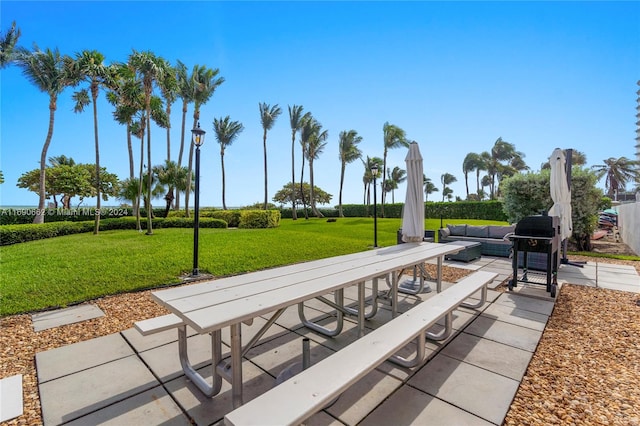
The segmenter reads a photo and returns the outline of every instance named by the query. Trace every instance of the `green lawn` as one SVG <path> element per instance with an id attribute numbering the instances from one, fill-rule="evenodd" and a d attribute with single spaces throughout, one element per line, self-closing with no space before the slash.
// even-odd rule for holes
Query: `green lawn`
<path id="1" fill-rule="evenodd" d="M 156 229 L 151 237 L 135 231 L 105 231 L 96 236 L 92 234 L 80 234 L 0 247 L 0 316 L 64 306 L 108 295 L 180 283 L 180 276 L 191 272 L 193 260 L 193 229 Z M 218 276 L 225 276 L 310 260 L 367 250 L 373 246 L 373 218 L 341 218 L 334 222 L 316 218 L 308 220 L 282 220 L 280 227 L 273 229 L 200 229 L 199 270 Z M 401 223 L 401 219 L 378 219 L 378 246 L 396 245 L 396 233 Z M 427 219 L 425 229 L 438 229 L 440 224 L 440 219 Z M 469 220 L 447 220 L 447 223 L 501 223 Z"/>

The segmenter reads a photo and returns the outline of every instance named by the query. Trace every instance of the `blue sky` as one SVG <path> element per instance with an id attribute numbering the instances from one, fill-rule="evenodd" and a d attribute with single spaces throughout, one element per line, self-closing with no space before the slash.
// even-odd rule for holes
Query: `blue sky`
<path id="1" fill-rule="evenodd" d="M 556 147 L 577 149 L 587 154 L 587 165 L 600 164 L 608 157 L 635 157 L 636 83 L 640 78 L 640 2 L 189 2 L 121 1 L 105 2 L 5 1 L 0 2 L 0 28 L 4 34 L 15 19 L 22 32 L 20 45 L 56 48 L 69 56 L 86 49 L 103 52 L 107 63 L 126 60 L 132 49 L 152 51 L 173 63 L 179 59 L 191 69 L 195 63 L 218 69 L 225 80 L 201 112 L 201 127 L 208 132 L 202 152 L 201 206 L 222 206 L 220 152 L 212 127 L 213 118 L 228 116 L 243 123 L 245 130 L 225 154 L 227 206 L 240 206 L 264 201 L 262 134 L 257 103 L 279 104 L 284 111 L 267 136 L 269 199 L 291 178 L 291 138 L 286 105 L 304 105 L 329 131 L 328 145 L 315 164 L 315 184 L 333 195 L 332 205 L 338 202 L 340 168 L 337 137 L 342 130 L 355 129 L 363 138 L 360 148 L 365 155 L 383 157 L 382 125 L 387 121 L 404 129 L 409 139 L 417 141 L 425 161 L 425 174 L 439 186 L 442 173 L 455 174 L 454 196 L 466 197 L 461 163 L 467 153 L 488 151 L 499 136 L 515 145 L 535 172 Z M 48 124 L 48 96 L 32 86 L 15 66 L 0 70 L 0 166 L 6 182 L 0 186 L 0 205 L 37 205 L 37 195 L 14 185 L 21 174 L 37 167 Z M 79 162 L 95 163 L 91 112 L 74 114 L 70 88 L 59 96 L 54 135 L 47 156 L 67 155 Z M 128 174 L 125 128 L 111 120 L 112 109 L 101 94 L 99 105 L 101 164 L 124 180 Z M 362 162 L 348 164 L 342 201 L 346 203 L 363 202 Z M 153 127 L 153 164 L 161 164 L 166 156 L 165 130 Z M 172 156 L 176 158 L 180 140 L 180 104 L 173 105 Z M 389 151 L 388 166 L 404 168 L 405 148 Z M 404 201 L 405 184 L 394 193 L 396 202 Z M 296 181 L 300 172 L 300 154 L 296 152 Z M 433 193 L 428 200 L 440 200 L 440 193 Z M 120 200 L 111 199 L 107 205 L 118 205 Z"/>

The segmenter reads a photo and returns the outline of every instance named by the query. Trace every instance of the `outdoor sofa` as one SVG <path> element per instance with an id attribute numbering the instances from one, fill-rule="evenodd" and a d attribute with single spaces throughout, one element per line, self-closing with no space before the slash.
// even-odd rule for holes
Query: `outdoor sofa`
<path id="1" fill-rule="evenodd" d="M 506 235 L 515 231 L 515 225 L 502 226 L 500 225 L 484 225 L 480 226 L 463 224 L 459 225 L 455 225 L 447 224 L 445 228 L 440 228 L 438 232 L 440 244 L 453 241 L 468 241 L 477 242 L 481 244 L 482 255 L 505 257 L 509 257 L 511 253 L 512 242 L 505 238 Z"/>

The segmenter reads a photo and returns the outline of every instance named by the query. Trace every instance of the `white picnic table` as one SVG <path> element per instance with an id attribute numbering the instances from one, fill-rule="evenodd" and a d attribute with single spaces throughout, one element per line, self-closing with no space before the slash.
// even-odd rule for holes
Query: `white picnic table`
<path id="1" fill-rule="evenodd" d="M 183 324 L 178 327 L 179 357 L 186 376 L 206 395 L 211 397 L 220 392 L 222 378 L 231 383 L 234 408 L 243 404 L 242 358 L 289 306 L 298 305 L 302 322 L 317 331 L 333 335 L 303 317 L 302 308 L 305 301 L 317 298 L 341 311 L 357 315 L 359 336 L 364 335 L 365 306 L 365 282 L 390 275 L 390 295 L 393 316 L 397 316 L 398 280 L 401 271 L 437 258 L 437 290 L 441 291 L 441 275 L 442 261 L 445 255 L 460 252 L 468 243 L 456 241 L 444 244 L 427 242 L 402 244 L 307 262 L 197 283 L 192 285 L 153 292 L 152 298 L 180 318 Z M 188 359 L 186 325 L 190 326 L 199 334 L 211 334 L 212 345 L 213 384 L 209 384 L 191 365 Z M 273 312 L 269 320 L 249 342 L 242 346 L 241 326 L 243 322 L 249 324 L 254 318 Z M 343 290 L 351 286 L 358 286 L 358 308 L 349 310 L 343 304 Z M 230 327 L 231 343 L 230 362 L 221 359 L 221 329 Z M 336 292 L 336 303 L 329 302 L 321 296 Z M 341 323 L 335 330 L 341 331 Z M 375 294 L 372 303 L 377 303 Z"/>

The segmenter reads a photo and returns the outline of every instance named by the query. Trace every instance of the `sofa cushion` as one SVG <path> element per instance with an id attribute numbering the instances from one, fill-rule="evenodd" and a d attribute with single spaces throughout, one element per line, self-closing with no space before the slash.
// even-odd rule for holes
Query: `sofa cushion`
<path id="1" fill-rule="evenodd" d="M 438 230 L 439 234 L 439 240 L 441 240 L 445 239 L 451 235 L 449 228 L 441 228 Z"/>
<path id="2" fill-rule="evenodd" d="M 480 226 L 468 225 L 466 229 L 466 236 L 469 237 L 484 238 L 488 238 L 488 227 L 486 226 Z"/>
<path id="3" fill-rule="evenodd" d="M 447 228 L 449 229 L 451 236 L 465 236 L 466 234 L 466 230 L 467 226 L 466 224 L 458 225 L 453 225 L 447 224 Z"/>
<path id="4" fill-rule="evenodd" d="M 515 231 L 515 225 L 506 226 L 494 225 L 488 225 L 488 238 L 504 238 L 505 234 L 511 233 Z"/>

